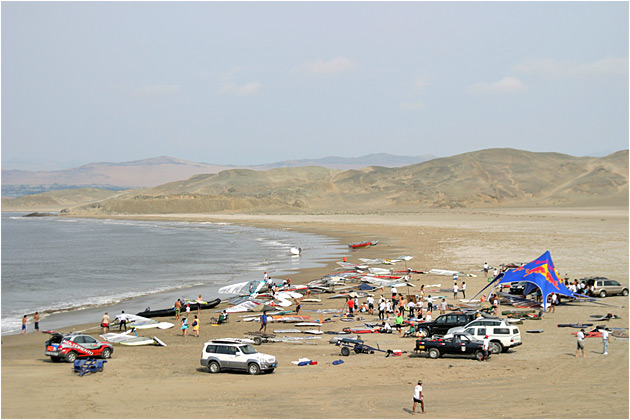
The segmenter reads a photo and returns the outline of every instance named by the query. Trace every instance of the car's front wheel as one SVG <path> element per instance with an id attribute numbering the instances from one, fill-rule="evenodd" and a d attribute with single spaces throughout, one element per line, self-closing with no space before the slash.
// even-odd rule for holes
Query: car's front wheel
<path id="1" fill-rule="evenodd" d="M 254 363 L 250 363 L 248 366 L 248 373 L 252 375 L 256 375 L 260 373 L 260 368 L 258 364 Z"/>
<path id="2" fill-rule="evenodd" d="M 484 355 L 483 351 L 479 350 L 475 352 L 474 357 L 479 361 L 483 360 L 484 356 Z"/>
<path id="3" fill-rule="evenodd" d="M 112 352 L 110 348 L 106 348 L 102 351 L 101 355 L 103 359 L 107 359 L 111 357 Z"/>
<path id="4" fill-rule="evenodd" d="M 220 371 L 220 367 L 219 363 L 215 361 L 211 361 L 208 366 L 209 372 L 212 373 L 219 373 Z"/>
<path id="5" fill-rule="evenodd" d="M 628 296 L 629 292 L 628 289 L 623 289 L 622 294 L 624 296 Z"/>
<path id="6" fill-rule="evenodd" d="M 74 362 L 77 358 L 77 353 L 73 351 L 72 351 L 68 353 L 67 354 L 65 357 L 66 361 L 70 363 L 74 363 Z"/>
<path id="7" fill-rule="evenodd" d="M 429 337 L 429 330 L 425 328 L 421 328 L 418 330 L 420 334 L 424 337 Z"/>
<path id="8" fill-rule="evenodd" d="M 429 351 L 429 357 L 435 359 L 437 359 L 440 355 L 440 351 L 436 348 L 431 348 Z"/>

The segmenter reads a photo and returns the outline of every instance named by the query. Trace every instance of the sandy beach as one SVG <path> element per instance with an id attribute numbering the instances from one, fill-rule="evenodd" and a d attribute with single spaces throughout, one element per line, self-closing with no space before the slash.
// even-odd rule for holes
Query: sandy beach
<path id="1" fill-rule="evenodd" d="M 563 304 L 540 320 L 531 320 L 519 325 L 524 345 L 493 357 L 487 363 L 459 357 L 444 357 L 435 360 L 413 354 L 414 340 L 394 334 L 364 334 L 367 344 L 408 352 L 399 357 L 386 357 L 382 354 L 340 356 L 339 348 L 329 343 L 326 334 L 314 344 L 266 343 L 257 350 L 275 355 L 280 364 L 273 374 L 253 376 L 243 373 L 210 374 L 199 362 L 203 343 L 215 337 L 240 337 L 259 328 L 258 323 L 240 322 L 239 314 L 233 314 L 226 325 L 211 326 L 208 319 L 217 314 L 209 310 L 201 312 L 201 337 L 182 337 L 179 328 L 151 331 L 169 346 L 126 347 L 117 345 L 103 372 L 80 377 L 72 373 L 70 363 L 52 363 L 44 354 L 45 334 L 2 336 L 2 418 L 493 418 L 629 418 L 629 392 L 628 339 L 611 338 L 608 356 L 603 356 L 601 338 L 586 339 L 586 358 L 575 358 L 576 339 L 571 328 L 557 328 L 558 323 L 587 322 L 591 314 L 616 313 L 620 318 L 607 322 L 609 327 L 628 327 L 628 297 L 616 296 L 601 300 L 609 307 L 592 303 Z M 417 270 L 444 269 L 478 274 L 465 280 L 469 299 L 488 283 L 480 268 L 486 260 L 492 266 L 513 262 L 528 262 L 549 250 L 560 273 L 573 279 L 588 276 L 606 276 L 628 285 L 628 208 L 616 208 L 431 210 L 417 213 L 362 215 L 197 215 L 141 216 L 156 219 L 217 221 L 325 234 L 346 243 L 367 239 L 379 239 L 378 246 L 348 252 L 348 262 L 359 263 L 358 258 L 394 258 L 403 254 L 415 257 L 407 264 Z M 427 414 L 411 414 L 413 389 L 418 379 L 423 379 Z M 292 277 L 293 283 L 306 283 L 338 269 L 333 260 L 327 268 L 307 269 Z M 412 277 L 412 294 L 423 284 L 441 283 L 444 288 L 452 287 L 451 277 L 417 274 Z M 323 296 L 321 304 L 303 304 L 303 310 L 341 307 L 344 301 Z M 338 331 L 354 324 L 337 321 L 326 324 L 322 329 Z M 290 363 L 303 357 L 318 361 L 317 365 L 299 367 Z M 75 326 L 67 331 L 97 326 L 99 319 L 92 324 Z M 303 314 L 319 320 L 319 314 L 304 310 Z M 544 329 L 542 334 L 527 334 L 527 329 Z M 288 326 L 270 324 L 268 331 Z M 447 301 L 456 303 L 447 292 Z M 500 311 L 514 308 L 502 305 Z M 344 364 L 331 364 L 343 358 Z M 377 319 L 366 314 L 366 320 Z"/>

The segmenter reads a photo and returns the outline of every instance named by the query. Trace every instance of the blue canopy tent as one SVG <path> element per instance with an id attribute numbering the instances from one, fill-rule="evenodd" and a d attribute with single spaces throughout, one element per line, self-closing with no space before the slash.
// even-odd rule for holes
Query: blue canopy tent
<path id="1" fill-rule="evenodd" d="M 499 285 L 504 283 L 523 282 L 529 283 L 525 289 L 525 296 L 537 287 L 541 289 L 544 310 L 547 310 L 547 297 L 554 292 L 561 295 L 577 298 L 581 296 L 574 293 L 565 286 L 562 280 L 558 278 L 553 261 L 548 250 L 545 253 L 535 260 L 522 266 L 500 274 L 482 290 L 478 294 L 489 287 L 494 285 L 491 291 Z"/>

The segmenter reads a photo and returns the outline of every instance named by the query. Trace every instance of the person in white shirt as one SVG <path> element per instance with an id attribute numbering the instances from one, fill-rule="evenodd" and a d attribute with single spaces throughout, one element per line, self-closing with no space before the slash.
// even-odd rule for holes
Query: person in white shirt
<path id="1" fill-rule="evenodd" d="M 373 315 L 374 305 L 374 299 L 372 296 L 368 296 L 367 300 L 368 308 L 368 313 L 371 315 Z"/>
<path id="2" fill-rule="evenodd" d="M 575 357 L 578 357 L 578 353 L 581 349 L 582 353 L 582 357 L 587 357 L 585 356 L 584 347 L 584 342 L 585 336 L 584 329 L 581 329 L 577 334 L 577 347 Z"/>
<path id="3" fill-rule="evenodd" d="M 396 287 L 392 287 L 391 290 L 392 295 L 392 299 L 396 299 L 397 294 L 397 290 Z"/>
<path id="4" fill-rule="evenodd" d="M 440 314 L 444 314 L 448 308 L 446 300 L 443 298 L 441 303 L 440 306 Z"/>
<path id="5" fill-rule="evenodd" d="M 412 414 L 415 414 L 415 408 L 416 410 L 417 403 L 420 403 L 422 412 L 424 415 L 425 411 L 424 407 L 423 394 L 422 382 L 423 381 L 419 380 L 417 385 L 415 386 L 414 391 L 413 401 Z"/>
<path id="6" fill-rule="evenodd" d="M 380 304 L 379 305 L 379 310 L 378 319 L 380 320 L 384 320 L 386 319 L 385 315 L 387 306 L 385 300 L 381 300 Z"/>
<path id="7" fill-rule="evenodd" d="M 489 342 L 490 342 L 488 334 L 487 336 L 486 334 L 483 340 L 483 351 L 484 355 L 483 360 L 488 361 L 489 355 Z"/>
<path id="8" fill-rule="evenodd" d="M 432 313 L 431 311 L 427 311 L 425 319 L 426 322 L 431 322 L 432 320 Z"/>
<path id="9" fill-rule="evenodd" d="M 489 268 L 489 266 L 487 262 L 485 262 L 483 266 L 483 270 L 487 275 Z"/>
<path id="10" fill-rule="evenodd" d="M 422 300 L 418 300 L 417 305 L 416 303 L 417 314 L 417 318 L 422 318 L 423 314 L 423 308 L 424 304 Z"/>
<path id="11" fill-rule="evenodd" d="M 453 286 L 453 298 L 456 299 L 457 299 L 458 290 L 458 286 L 456 282 Z"/>
<path id="12" fill-rule="evenodd" d="M 427 309 L 428 311 L 432 311 L 433 309 L 433 299 L 430 294 L 427 298 Z"/>
<path id="13" fill-rule="evenodd" d="M 603 355 L 608 355 L 607 350 L 609 343 L 609 330 L 610 329 L 606 328 L 605 329 L 601 331 L 602 335 L 603 347 Z"/>
<path id="14" fill-rule="evenodd" d="M 466 288 L 466 282 L 463 282 L 461 287 L 461 291 L 463 295 L 464 300 L 466 298 L 465 294 Z"/>
<path id="15" fill-rule="evenodd" d="M 413 318 L 415 315 L 416 304 L 415 304 L 413 300 L 410 299 L 408 303 L 407 302 L 407 307 L 409 314 L 409 318 Z"/>

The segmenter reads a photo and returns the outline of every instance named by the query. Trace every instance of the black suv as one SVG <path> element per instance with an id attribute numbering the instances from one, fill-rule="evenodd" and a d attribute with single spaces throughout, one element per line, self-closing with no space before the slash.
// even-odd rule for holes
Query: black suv
<path id="1" fill-rule="evenodd" d="M 467 325 L 470 322 L 477 318 L 478 312 L 453 312 L 451 313 L 438 316 L 435 320 L 428 322 L 421 322 L 417 324 L 418 331 L 425 334 L 426 338 L 435 335 L 445 335 L 450 328 Z"/>

